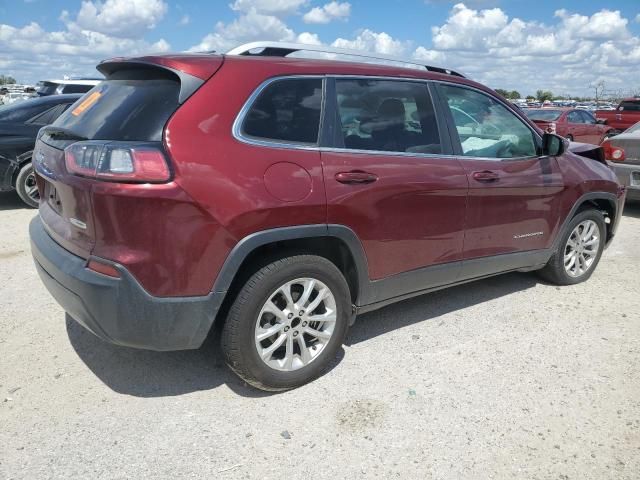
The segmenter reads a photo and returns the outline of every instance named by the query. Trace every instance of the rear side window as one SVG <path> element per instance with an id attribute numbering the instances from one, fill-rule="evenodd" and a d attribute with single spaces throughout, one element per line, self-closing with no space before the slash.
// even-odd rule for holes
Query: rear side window
<path id="1" fill-rule="evenodd" d="M 50 124 L 61 114 L 64 109 L 62 105 L 55 105 L 48 110 L 30 119 L 29 119 L 27 123 L 38 125 L 46 125 Z"/>
<path id="2" fill-rule="evenodd" d="M 82 137 L 92 140 L 112 140 L 161 141 L 164 126 L 171 115 L 179 106 L 180 81 L 171 74 L 166 76 L 161 72 L 154 76 L 145 75 L 140 71 L 121 71 L 114 74 L 108 79 L 100 83 L 57 119 L 54 125 L 65 128 Z"/>
<path id="3" fill-rule="evenodd" d="M 628 111 L 640 111 L 640 101 L 622 101 L 619 107 L 619 110 Z"/>
<path id="4" fill-rule="evenodd" d="M 510 110 L 493 98 L 477 91 L 466 88 L 447 85 L 440 88 L 449 106 L 464 156 L 501 159 L 536 156 L 537 152 L 536 146 L 532 130 Z"/>
<path id="5" fill-rule="evenodd" d="M 434 111 L 427 85 L 423 83 L 404 81 L 360 79 L 336 79 L 336 87 L 338 108 L 344 145 L 346 149 L 436 154 L 442 151 L 440 143 L 438 129 Z"/>
<path id="6" fill-rule="evenodd" d="M 315 145 L 318 141 L 322 102 L 322 78 L 297 78 L 277 80 L 265 87 L 251 106 L 244 120 L 241 133 L 245 136 L 274 141 Z"/>
<path id="7" fill-rule="evenodd" d="M 85 93 L 92 89 L 94 87 L 91 85 L 82 85 L 72 84 L 68 84 L 63 86 L 62 91 L 61 93 L 65 94 L 80 93 Z"/>

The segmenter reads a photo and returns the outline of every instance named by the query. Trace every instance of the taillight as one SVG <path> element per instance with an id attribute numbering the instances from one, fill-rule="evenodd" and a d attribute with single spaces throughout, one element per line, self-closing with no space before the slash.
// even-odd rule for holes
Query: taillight
<path id="1" fill-rule="evenodd" d="M 624 149 L 618 147 L 611 144 L 609 140 L 605 141 L 601 145 L 603 148 L 606 161 L 607 160 L 613 161 L 620 162 L 625 160 L 625 154 Z"/>
<path id="2" fill-rule="evenodd" d="M 546 130 L 547 133 L 554 134 L 556 133 L 556 123 L 553 122 L 549 124 Z"/>
<path id="3" fill-rule="evenodd" d="M 121 182 L 156 183 L 170 180 L 171 174 L 165 157 L 161 149 L 154 144 L 144 143 L 83 141 L 74 143 L 65 149 L 65 162 L 67 170 L 71 173 L 81 176 L 108 181 Z"/>

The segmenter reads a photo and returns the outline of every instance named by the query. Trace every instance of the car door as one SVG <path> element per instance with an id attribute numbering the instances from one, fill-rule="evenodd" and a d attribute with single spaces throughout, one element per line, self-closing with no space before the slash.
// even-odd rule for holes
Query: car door
<path id="1" fill-rule="evenodd" d="M 567 137 L 570 135 L 573 140 L 577 142 L 583 142 L 588 143 L 588 134 L 584 120 L 581 114 L 582 112 L 578 110 L 573 110 L 567 114 L 567 119 L 568 125 L 567 132 Z"/>
<path id="2" fill-rule="evenodd" d="M 586 111 L 578 112 L 582 118 L 585 134 L 582 141 L 586 143 L 589 143 L 598 145 L 602 138 L 604 129 L 602 125 L 598 124 L 594 116 L 590 112 Z"/>
<path id="3" fill-rule="evenodd" d="M 392 277 L 413 278 L 403 285 L 398 281 L 380 294 L 388 297 L 452 282 L 458 277 L 464 237 L 464 222 L 468 184 L 466 174 L 459 160 L 450 155 L 450 141 L 439 126 L 428 84 L 424 81 L 338 77 L 331 84 L 335 91 L 326 97 L 333 102 L 335 132 L 329 148 L 323 148 L 321 153 L 328 205 L 328 223 L 346 225 L 354 231 L 362 243 L 367 260 L 370 280 L 380 280 Z M 409 277 L 398 275 L 411 270 Z"/>
<path id="4" fill-rule="evenodd" d="M 471 134 L 462 126 L 458 126 L 453 115 L 448 117 L 454 148 L 467 174 L 470 188 L 466 219 L 464 247 L 464 260 L 485 259 L 465 266 L 464 276 L 472 276 L 493 273 L 509 265 L 512 260 L 522 259 L 526 266 L 527 256 L 504 256 L 504 254 L 516 254 L 539 251 L 549 248 L 558 224 L 559 194 L 563 189 L 562 176 L 555 158 L 538 155 L 540 138 L 522 117 L 493 95 L 470 87 L 442 83 L 437 87 L 444 106 L 463 110 L 477 120 L 481 127 Z"/>

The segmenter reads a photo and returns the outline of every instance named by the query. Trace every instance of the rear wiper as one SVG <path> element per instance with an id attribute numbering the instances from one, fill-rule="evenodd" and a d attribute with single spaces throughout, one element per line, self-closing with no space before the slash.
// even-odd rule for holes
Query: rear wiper
<path id="1" fill-rule="evenodd" d="M 88 138 L 80 135 L 68 129 L 62 127 L 52 126 L 47 126 L 42 128 L 41 134 L 46 134 L 53 138 L 57 139 L 80 140 L 88 140 Z"/>

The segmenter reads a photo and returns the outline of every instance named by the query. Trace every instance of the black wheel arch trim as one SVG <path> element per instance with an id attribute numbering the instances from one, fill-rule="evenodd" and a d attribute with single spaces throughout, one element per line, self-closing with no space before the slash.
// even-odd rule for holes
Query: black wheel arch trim
<path id="1" fill-rule="evenodd" d="M 618 211 L 618 199 L 615 194 L 608 192 L 589 192 L 582 195 L 577 199 L 562 223 L 557 233 L 552 245 L 552 249 L 555 251 L 571 220 L 575 215 L 579 208 L 586 202 L 593 200 L 604 200 L 609 202 L 613 210 L 612 218 L 610 218 L 610 225 L 608 234 L 607 243 L 610 241 L 617 229 L 620 211 Z"/>

